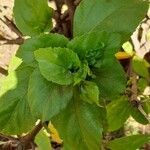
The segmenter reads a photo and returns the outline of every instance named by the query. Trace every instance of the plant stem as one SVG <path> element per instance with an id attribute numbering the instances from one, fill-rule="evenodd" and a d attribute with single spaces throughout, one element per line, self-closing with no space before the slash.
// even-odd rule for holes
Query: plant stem
<path id="1" fill-rule="evenodd" d="M 137 100 L 138 95 L 138 91 L 137 88 L 138 90 L 137 85 L 137 74 L 132 70 L 134 69 L 130 68 L 130 73 L 132 85 L 131 86 L 131 96 L 130 101 L 132 105 L 133 103 L 133 107 L 136 107 L 147 120 L 150 124 L 150 119 L 148 115 L 148 113 L 147 115 L 142 106 L 142 105 L 138 99 Z M 131 68 L 131 65 L 130 66 Z"/>
<path id="2" fill-rule="evenodd" d="M 9 19 L 5 16 L 4 15 L 4 19 L 0 18 L 1 21 L 12 31 L 19 37 L 15 39 L 11 39 L 11 40 L 6 38 L 1 35 L 0 34 L 0 39 L 1 41 L 5 41 L 4 44 L 16 44 L 20 45 L 23 44 L 24 41 L 23 36 L 23 35 L 16 26 L 13 22 L 13 21 Z"/>
<path id="3" fill-rule="evenodd" d="M 131 77 L 132 83 L 131 90 L 132 94 L 131 95 L 131 99 L 129 100 L 133 101 L 137 100 L 137 94 L 138 96 L 137 87 L 137 77 L 136 73 L 132 70 L 131 71 Z"/>
<path id="4" fill-rule="evenodd" d="M 42 128 L 43 126 L 42 122 L 40 121 L 33 129 L 33 130 L 23 137 L 22 137 L 20 141 L 24 142 L 28 142 L 33 141 L 35 137 L 39 132 Z"/>
<path id="5" fill-rule="evenodd" d="M 1 45 L 7 45 L 5 44 L 11 45 L 15 44 L 19 45 L 23 44 L 24 40 L 24 39 L 19 37 L 15 39 L 11 39 L 11 40 L 4 37 L 2 38 L 4 39 L 0 41 L 6 41 Z"/>
<path id="6" fill-rule="evenodd" d="M 141 105 L 139 105 L 138 109 L 143 115 L 147 120 L 149 123 L 150 125 L 150 119 L 148 114 L 146 114 L 146 113 Z"/>
<path id="7" fill-rule="evenodd" d="M 35 146 L 34 145 L 34 141 L 35 137 L 39 132 L 42 129 L 43 125 L 41 121 L 29 132 L 29 133 L 24 136 L 17 138 L 11 136 L 7 136 L 2 134 L 0 134 L 0 136 L 4 138 L 4 142 L 6 139 L 7 141 L 4 145 L 3 143 L 3 147 L 2 145 L 3 149 L 7 150 L 9 147 L 9 149 L 12 148 L 16 148 L 16 150 L 24 150 L 32 147 L 33 150 Z"/>
<path id="8" fill-rule="evenodd" d="M 9 29 L 15 33 L 17 34 L 15 35 L 19 35 L 17 36 L 21 38 L 23 35 L 18 29 L 14 23 L 12 22 L 14 21 L 12 21 L 5 16 L 4 15 L 5 20 L 4 20 L 0 18 L 1 21 L 5 24 L 6 24 L 6 27 L 7 25 Z"/>

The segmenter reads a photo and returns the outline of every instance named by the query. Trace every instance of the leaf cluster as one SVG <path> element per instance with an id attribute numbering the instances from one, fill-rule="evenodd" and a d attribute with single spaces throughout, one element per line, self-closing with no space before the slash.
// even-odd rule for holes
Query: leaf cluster
<path id="1" fill-rule="evenodd" d="M 149 137 L 140 135 L 119 139 L 103 144 L 103 132 L 113 131 L 119 129 L 129 117 L 131 115 L 145 125 L 147 121 L 138 110 L 129 103 L 128 98 L 124 95 L 127 83 L 127 78 L 123 68 L 115 57 L 115 55 L 119 50 L 124 42 L 128 40 L 130 36 L 144 16 L 148 7 L 148 2 L 140 0 L 93 0 L 82 0 L 75 11 L 73 23 L 73 38 L 70 40 L 62 35 L 55 33 L 49 33 L 52 29 L 52 18 L 54 10 L 49 7 L 46 0 L 15 0 L 14 11 L 14 15 L 17 26 L 24 35 L 31 36 L 18 49 L 16 57 L 13 58 L 9 68 L 9 75 L 1 81 L 0 98 L 0 131 L 7 134 L 21 134 L 29 131 L 34 125 L 39 118 L 42 122 L 51 121 L 59 132 L 64 142 L 64 150 L 85 150 L 98 150 L 104 146 L 116 150 L 122 149 L 122 143 L 125 143 L 132 150 L 134 150 L 149 140 Z M 39 137 L 46 138 L 41 131 L 36 139 L 37 143 L 40 143 Z M 135 141 L 134 145 L 130 147 L 133 137 Z M 139 65 L 139 62 L 134 62 L 134 66 Z M 148 76 L 145 72 L 143 76 Z"/>

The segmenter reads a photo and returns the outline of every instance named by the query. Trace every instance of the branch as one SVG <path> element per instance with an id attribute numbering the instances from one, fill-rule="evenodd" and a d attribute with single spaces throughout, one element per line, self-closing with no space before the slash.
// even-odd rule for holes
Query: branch
<path id="1" fill-rule="evenodd" d="M 74 14 L 76 7 L 80 2 L 80 0 L 61 0 L 63 1 L 58 0 L 54 0 L 57 10 L 55 11 L 54 16 L 53 16 L 56 22 L 56 24 L 55 28 L 50 32 L 54 33 L 56 32 L 64 35 L 69 38 L 72 38 L 73 36 L 73 20 Z M 66 11 L 62 14 L 61 11 L 63 4 L 66 4 L 68 6 L 68 10 Z"/>
<path id="2" fill-rule="evenodd" d="M 131 63 L 130 66 L 130 75 L 132 84 L 131 87 L 131 94 L 130 101 L 134 108 L 135 106 L 143 115 L 147 120 L 150 124 L 150 119 L 148 115 L 144 110 L 141 102 L 137 99 L 138 95 L 137 80 L 137 75 L 133 70 L 131 67 Z"/>
<path id="3" fill-rule="evenodd" d="M 18 150 L 27 149 L 32 147 L 34 150 L 34 141 L 35 137 L 39 132 L 42 128 L 43 126 L 42 122 L 39 122 L 33 129 L 32 131 L 31 131 L 26 135 L 22 137 L 16 138 L 11 136 L 7 136 L 2 134 L 0 134 L 0 136 L 4 138 L 5 141 L 7 141 L 2 147 L 6 149 L 12 149 L 16 148 Z"/>
<path id="4" fill-rule="evenodd" d="M 61 10 L 64 3 L 64 0 L 59 1 L 61 0 L 54 0 L 56 7 L 57 10 L 59 14 L 61 14 Z"/>
<path id="5" fill-rule="evenodd" d="M 61 2 L 58 0 L 54 0 L 54 2 L 56 6 L 56 10 L 55 10 L 53 18 L 54 18 L 56 22 L 56 25 L 55 28 L 50 32 L 54 33 L 58 33 L 66 35 L 63 33 L 62 27 L 62 23 L 60 15 L 61 17 L 61 10 L 64 3 L 64 1 L 61 1 Z"/>
<path id="6" fill-rule="evenodd" d="M 70 15 L 73 15 L 71 16 L 73 19 L 74 10 L 75 12 L 75 7 L 74 0 L 65 0 L 65 2 L 68 7 L 68 9 L 70 13 Z"/>
<path id="7" fill-rule="evenodd" d="M 20 139 L 20 141 L 27 144 L 32 141 L 34 141 L 34 139 L 35 137 L 42 128 L 43 126 L 42 122 L 40 121 L 33 129 L 33 130 L 26 135 Z"/>
<path id="8" fill-rule="evenodd" d="M 0 40 L 2 41 L 6 41 L 2 44 L 16 44 L 20 45 L 24 42 L 23 35 L 22 34 L 13 22 L 14 21 L 12 21 L 5 16 L 4 15 L 5 20 L 4 21 L 1 17 L 0 19 L 9 29 L 18 35 L 18 38 L 16 39 L 11 39 L 13 40 L 8 39 L 1 35 L 0 36 Z"/>
<path id="9" fill-rule="evenodd" d="M 71 36 L 70 34 L 71 38 L 73 35 L 73 21 L 75 9 L 76 7 L 74 3 L 74 0 L 65 0 L 65 2 L 68 7 L 69 14 L 70 24 L 70 30 L 71 34 L 70 32 Z"/>
<path id="10" fill-rule="evenodd" d="M 141 105 L 139 105 L 138 109 L 143 115 L 147 120 L 150 125 L 150 118 L 148 114 L 146 113 Z"/>
<path id="11" fill-rule="evenodd" d="M 6 42 L 4 43 L 5 45 L 8 44 L 16 44 L 20 45 L 24 43 L 24 39 L 19 37 L 16 39 L 11 39 L 13 40 L 6 39 Z"/>
<path id="12" fill-rule="evenodd" d="M 1 133 L 0 134 L 0 138 L 2 139 L 3 138 L 5 140 L 16 140 L 16 138 L 11 136 L 5 135 Z"/>
<path id="13" fill-rule="evenodd" d="M 7 25 L 9 29 L 15 33 L 20 37 L 24 36 L 23 35 L 18 29 L 14 23 L 12 22 L 14 21 L 12 21 L 5 16 L 4 15 L 5 20 L 4 21 L 1 17 L 0 19 L 5 25 L 6 23 L 6 27 Z"/>
<path id="14" fill-rule="evenodd" d="M 78 6 L 81 1 L 82 0 L 75 0 L 74 3 L 75 6 Z"/>
<path id="15" fill-rule="evenodd" d="M 24 39 L 21 37 L 16 38 L 18 39 L 11 39 L 11 40 L 4 37 L 5 36 L 0 35 L 0 41 L 4 41 L 3 45 L 10 44 L 16 44 L 20 45 L 24 43 Z"/>
<path id="16" fill-rule="evenodd" d="M 131 94 L 132 92 L 130 100 L 131 102 L 136 100 L 137 101 L 138 92 L 137 89 L 137 76 L 135 72 L 131 69 L 131 73 L 130 71 L 131 75 L 131 83 L 132 81 L 131 90 Z"/>
<path id="17" fill-rule="evenodd" d="M 21 149 L 27 149 L 29 146 L 29 144 L 32 148 L 33 146 L 35 137 L 39 132 L 42 128 L 43 126 L 42 122 L 40 121 L 33 129 L 33 130 L 26 135 L 20 138 L 19 142 L 17 146 L 18 150 Z"/>

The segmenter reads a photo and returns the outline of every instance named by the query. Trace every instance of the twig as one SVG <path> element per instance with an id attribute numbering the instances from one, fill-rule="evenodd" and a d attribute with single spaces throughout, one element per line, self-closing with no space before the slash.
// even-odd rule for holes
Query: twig
<path id="1" fill-rule="evenodd" d="M 33 130 L 26 135 L 22 137 L 20 141 L 23 142 L 27 143 L 33 141 L 38 132 L 42 129 L 43 125 L 42 126 L 42 122 L 39 122 L 33 129 Z"/>
<path id="2" fill-rule="evenodd" d="M 4 138 L 6 140 L 16 140 L 16 138 L 11 136 L 5 135 L 1 133 L 0 132 L 0 137 Z"/>
<path id="3" fill-rule="evenodd" d="M 33 128 L 34 129 L 27 134 L 27 135 L 17 138 L 11 136 L 7 136 L 2 134 L 0 134 L 0 136 L 4 137 L 5 140 L 9 140 L 4 144 L 3 143 L 3 148 L 8 148 L 8 147 L 12 148 L 12 147 L 16 148 L 16 150 L 28 149 L 26 148 L 31 147 L 32 147 L 32 149 L 36 148 L 34 146 L 34 139 L 35 137 L 39 132 L 42 128 L 43 126 L 42 122 L 40 122 Z"/>
<path id="4" fill-rule="evenodd" d="M 6 23 L 6 27 L 7 25 L 9 29 L 15 33 L 20 37 L 24 36 L 23 35 L 18 29 L 14 23 L 9 19 L 5 16 L 4 15 L 5 20 L 4 21 L 1 17 L 0 19 L 5 25 Z"/>
<path id="5" fill-rule="evenodd" d="M 131 73 L 130 71 L 131 75 L 131 81 L 132 83 L 131 88 L 131 92 L 132 92 L 130 101 L 134 101 L 137 100 L 138 91 L 137 90 L 137 76 L 135 72 L 131 69 Z"/>
<path id="6" fill-rule="evenodd" d="M 131 94 L 130 101 L 134 108 L 135 106 L 143 115 L 147 120 L 150 124 L 150 119 L 148 115 L 148 113 L 147 115 L 143 108 L 142 103 L 137 99 L 138 95 L 137 80 L 137 75 L 133 70 L 131 66 L 131 63 L 130 66 L 130 73 L 132 85 L 131 86 Z"/>
<path id="7" fill-rule="evenodd" d="M 57 10 L 55 11 L 54 16 L 53 16 L 56 22 L 56 24 L 55 28 L 50 32 L 54 33 L 56 32 L 62 34 L 71 39 L 73 36 L 73 20 L 74 14 L 76 7 L 80 2 L 80 0 L 61 0 L 63 1 L 58 0 L 54 0 L 54 1 L 56 5 Z M 62 15 L 61 11 L 63 4 L 66 4 L 68 6 L 68 10 L 66 10 Z"/>
<path id="8" fill-rule="evenodd" d="M 2 41 L 6 41 L 2 44 L 16 44 L 21 45 L 24 41 L 22 33 L 21 33 L 13 22 L 5 16 L 4 15 L 5 20 L 4 21 L 1 17 L 0 19 L 5 25 L 6 23 L 6 27 L 7 25 L 9 29 L 18 35 L 18 38 L 16 39 L 11 39 L 11 40 L 4 37 L 5 36 L 0 35 L 0 40 Z"/>
<path id="9" fill-rule="evenodd" d="M 78 6 L 81 1 L 82 0 L 75 0 L 74 3 L 75 6 Z"/>
<path id="10" fill-rule="evenodd" d="M 24 39 L 19 37 L 16 39 L 11 39 L 13 40 L 6 39 L 6 42 L 3 43 L 4 45 L 9 44 L 16 44 L 20 45 L 24 43 Z"/>
<path id="11" fill-rule="evenodd" d="M 11 40 L 6 38 L 1 35 L 0 36 L 0 41 L 4 41 L 5 42 L 1 45 L 12 44 L 17 44 L 19 45 L 23 44 L 24 40 L 22 37 L 18 37 L 17 39 L 11 39 Z"/>
<path id="12" fill-rule="evenodd" d="M 43 127 L 42 122 L 39 122 L 33 129 L 33 130 L 26 135 L 20 138 L 18 143 L 16 147 L 16 150 L 25 149 L 26 149 L 30 146 L 33 148 L 34 139 L 35 137 L 39 132 L 42 128 Z"/>
<path id="13" fill-rule="evenodd" d="M 149 123 L 150 125 L 150 119 L 148 114 L 146 114 L 146 113 L 141 105 L 139 105 L 138 109 L 143 115 L 147 120 Z"/>

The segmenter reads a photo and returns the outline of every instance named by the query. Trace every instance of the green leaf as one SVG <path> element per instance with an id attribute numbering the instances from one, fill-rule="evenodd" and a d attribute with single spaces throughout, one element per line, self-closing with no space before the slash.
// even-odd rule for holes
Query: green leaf
<path id="1" fill-rule="evenodd" d="M 116 34 L 109 34 L 105 32 L 93 32 L 80 37 L 77 37 L 70 42 L 68 43 L 67 47 L 74 50 L 78 55 L 80 59 L 80 60 L 84 61 L 87 60 L 89 65 L 90 62 L 90 66 L 93 76 L 97 76 L 92 81 L 96 82 L 99 88 L 102 97 L 109 99 L 115 98 L 121 93 L 125 90 L 126 85 L 126 81 L 125 74 L 123 69 L 117 60 L 115 59 L 114 54 L 120 49 L 121 45 L 120 43 L 121 41 L 120 35 Z M 87 56 L 91 56 L 89 57 L 87 59 Z"/>
<path id="2" fill-rule="evenodd" d="M 148 78 L 149 76 L 148 68 L 147 67 L 145 63 L 144 59 L 140 58 L 136 56 L 132 59 L 132 66 L 134 71 L 139 75 L 145 78 Z"/>
<path id="3" fill-rule="evenodd" d="M 134 135 L 126 137 L 125 137 L 113 140 L 114 141 L 110 141 L 107 145 L 107 148 L 110 148 L 112 150 L 128 150 L 126 149 L 131 150 L 135 150 L 139 148 L 145 144 L 145 143 L 149 142 L 150 138 L 150 136 L 148 135 Z"/>
<path id="4" fill-rule="evenodd" d="M 106 98 L 107 99 L 112 100 L 116 98 L 122 93 L 125 91 L 126 85 L 126 81 L 125 74 L 121 65 L 114 59 L 114 60 L 110 58 L 111 59 L 107 59 L 106 57 L 106 61 L 104 58 L 103 64 L 102 64 L 100 69 L 93 69 L 93 73 L 96 77 L 96 78 L 92 80 L 97 83 L 98 86 L 102 97 Z"/>
<path id="5" fill-rule="evenodd" d="M 30 107 L 34 116 L 43 121 L 49 121 L 51 118 L 52 117 L 57 114 L 65 108 L 71 99 L 73 94 L 72 87 L 68 86 L 60 86 L 51 82 L 48 82 L 40 73 L 38 69 L 36 69 L 32 74 L 30 78 L 28 92 L 28 99 Z"/>
<path id="6" fill-rule="evenodd" d="M 107 55 L 106 59 L 107 57 L 109 60 L 111 56 L 111 59 L 113 59 L 116 52 L 118 52 L 121 47 L 121 37 L 119 34 L 115 33 L 109 34 L 111 33 L 103 32 L 92 32 L 79 37 L 77 37 L 70 41 L 67 46 L 68 48 L 73 50 L 76 54 L 77 53 L 81 61 L 82 60 L 83 62 L 87 61 L 90 66 L 94 67 L 99 68 L 105 56 Z M 96 63 L 92 64 L 90 63 L 94 61 Z"/>
<path id="7" fill-rule="evenodd" d="M 82 81 L 83 80 L 85 80 L 90 71 L 89 67 L 87 63 L 81 63 L 81 65 L 77 73 L 75 74 L 74 79 L 74 85 L 76 85 Z"/>
<path id="8" fill-rule="evenodd" d="M 10 73 L 14 71 L 21 65 L 22 61 L 21 59 L 15 56 L 12 56 L 11 61 L 10 59 L 9 65 L 8 72 L 10 72 Z"/>
<path id="9" fill-rule="evenodd" d="M 99 32 L 95 33 L 96 32 L 88 34 L 87 34 L 83 36 L 77 37 L 72 40 L 68 43 L 67 47 L 74 50 L 74 52 L 78 54 L 79 57 L 82 61 L 86 59 L 86 60 L 90 62 L 87 63 L 89 63 L 93 61 L 93 59 L 98 59 L 103 57 L 103 51 L 105 48 L 105 46 L 108 40 L 106 40 L 110 37 L 109 36 L 106 32 Z M 99 53 L 99 57 L 97 58 L 96 57 Z"/>
<path id="10" fill-rule="evenodd" d="M 80 93 L 80 98 L 85 101 L 91 104 L 93 103 L 97 103 L 95 104 L 99 105 L 99 89 L 97 85 L 96 84 L 96 83 L 88 81 L 84 81 L 81 85 L 80 89 L 81 95 Z"/>
<path id="11" fill-rule="evenodd" d="M 41 130 L 36 136 L 35 138 L 35 142 L 38 147 L 38 150 L 52 150 L 51 144 L 50 143 L 50 139 L 46 134 L 44 131 L 45 130 Z"/>
<path id="12" fill-rule="evenodd" d="M 15 89 L 17 84 L 17 79 L 15 71 L 20 65 L 22 62 L 20 59 L 15 56 L 14 55 L 10 61 L 9 65 L 8 72 L 9 75 L 6 77 L 1 77 L 0 80 L 0 97 L 4 94 L 9 90 Z"/>
<path id="13" fill-rule="evenodd" d="M 110 0 L 112 1 L 104 0 L 93 0 L 95 1 L 87 0 L 82 0 L 75 12 L 74 23 L 74 36 L 79 36 L 84 34 L 90 31 L 100 31 L 117 32 L 121 33 L 122 36 L 124 40 L 124 42 L 128 39 L 140 22 L 145 16 L 147 12 L 148 8 L 148 2 L 145 2 L 141 0 L 123 0 L 125 1 L 117 0 Z"/>
<path id="14" fill-rule="evenodd" d="M 83 149 L 88 150 L 94 149 L 95 150 L 99 150 L 101 145 L 102 131 L 102 122 L 104 121 L 105 111 L 104 109 L 97 106 L 93 104 L 93 105 L 90 104 L 83 101 L 78 97 L 79 93 L 79 92 L 76 88 L 74 91 L 74 95 L 72 100 L 66 109 L 52 119 L 52 122 L 60 134 L 64 142 L 64 150 L 85 150 Z"/>
<path id="15" fill-rule="evenodd" d="M 138 81 L 137 85 L 138 89 L 141 94 L 143 93 L 148 84 L 147 80 L 144 78 L 140 78 Z"/>
<path id="16" fill-rule="evenodd" d="M 145 97 L 144 101 L 145 99 L 146 101 L 144 104 L 146 108 L 148 114 L 149 112 L 150 114 L 150 104 L 149 97 Z"/>
<path id="17" fill-rule="evenodd" d="M 132 107 L 131 112 L 132 117 L 138 122 L 141 124 L 145 125 L 149 123 L 145 116 L 139 111 L 137 107 Z M 145 111 L 145 108 L 144 109 Z"/>
<path id="18" fill-rule="evenodd" d="M 47 31 L 49 31 L 52 26 L 52 10 L 49 6 L 48 8 L 48 4 L 47 0 L 15 0 L 14 9 L 14 13 L 15 21 L 17 26 L 24 35 L 34 36 L 44 32 Z"/>
<path id="19" fill-rule="evenodd" d="M 21 134 L 26 132 L 30 130 L 34 125 L 36 120 L 35 119 L 31 114 L 29 106 L 27 99 L 27 93 L 29 77 L 33 70 L 34 69 L 30 67 L 26 67 L 22 68 L 20 65 L 19 68 L 14 72 L 9 72 L 9 75 L 3 80 L 2 87 L 0 93 L 0 131 L 9 134 Z"/>
<path id="20" fill-rule="evenodd" d="M 116 100 L 112 102 L 107 105 L 107 113 L 108 125 L 108 129 L 109 131 L 113 131 L 118 129 L 123 126 L 125 122 L 128 118 L 130 115 L 131 106 L 128 101 L 124 98 L 123 98 L 119 100 Z"/>
<path id="21" fill-rule="evenodd" d="M 134 53 L 132 44 L 128 41 L 126 42 L 122 45 L 122 47 L 126 53 L 130 55 L 131 57 Z"/>
<path id="22" fill-rule="evenodd" d="M 20 46 L 17 52 L 17 56 L 21 58 L 22 58 L 23 62 L 28 65 L 32 65 L 30 64 L 33 63 L 35 59 L 34 56 L 34 51 L 40 48 L 53 47 L 51 48 L 56 47 L 65 47 L 67 45 L 68 41 L 68 39 L 61 35 L 57 34 L 43 34 L 38 36 L 37 36 L 26 40 L 24 44 Z"/>
<path id="23" fill-rule="evenodd" d="M 68 85 L 73 83 L 74 81 L 74 74 L 77 73 L 78 70 L 80 66 L 80 61 L 76 53 L 75 54 L 72 50 L 65 48 L 51 48 L 50 46 L 50 48 L 40 49 L 36 51 L 35 52 L 35 59 L 38 61 L 41 74 L 49 81 L 62 85 Z"/>

